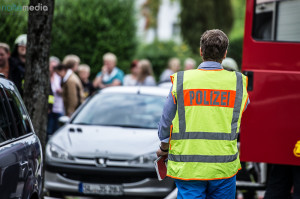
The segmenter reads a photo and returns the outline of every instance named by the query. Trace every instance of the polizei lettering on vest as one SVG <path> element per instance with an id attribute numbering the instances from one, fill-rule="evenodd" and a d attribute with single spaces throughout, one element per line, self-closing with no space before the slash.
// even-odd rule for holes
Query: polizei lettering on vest
<path id="1" fill-rule="evenodd" d="M 230 90 L 222 90 L 202 89 L 187 89 L 189 90 L 184 90 L 184 105 L 187 106 L 216 106 L 233 108 L 235 99 L 236 91 Z"/>

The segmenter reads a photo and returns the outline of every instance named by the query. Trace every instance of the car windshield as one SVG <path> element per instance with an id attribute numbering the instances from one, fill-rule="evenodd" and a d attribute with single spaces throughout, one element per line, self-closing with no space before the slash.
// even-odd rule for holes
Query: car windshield
<path id="1" fill-rule="evenodd" d="M 157 124 L 160 119 L 166 97 L 139 94 L 109 93 L 101 93 L 94 96 L 82 109 L 72 121 L 73 124 L 94 125 L 117 126 L 123 127 L 140 128 L 149 128 L 153 129 L 157 128 Z"/>

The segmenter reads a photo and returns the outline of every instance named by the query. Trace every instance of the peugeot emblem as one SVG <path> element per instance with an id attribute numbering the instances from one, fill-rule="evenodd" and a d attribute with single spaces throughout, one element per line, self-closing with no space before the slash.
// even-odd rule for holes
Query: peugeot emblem
<path id="1" fill-rule="evenodd" d="M 99 158 L 97 161 L 97 166 L 104 167 L 106 167 L 106 163 L 107 159 L 105 158 Z"/>

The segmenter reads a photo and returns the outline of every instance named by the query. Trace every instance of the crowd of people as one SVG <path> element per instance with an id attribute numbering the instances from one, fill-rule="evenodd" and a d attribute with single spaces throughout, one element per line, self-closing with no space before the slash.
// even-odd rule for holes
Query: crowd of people
<path id="1" fill-rule="evenodd" d="M 50 81 L 51 86 L 50 95 L 53 96 L 49 106 L 48 123 L 48 127 L 47 129 L 48 135 L 52 135 L 59 127 L 58 118 L 64 115 L 70 117 L 81 103 L 96 90 L 114 86 L 153 86 L 157 85 L 153 72 L 152 64 L 148 59 L 133 60 L 130 66 L 130 74 L 124 75 L 124 73 L 121 69 L 117 67 L 117 56 L 114 54 L 109 52 L 103 55 L 103 65 L 100 72 L 96 76 L 94 80 L 90 82 L 90 66 L 86 64 L 82 64 L 79 57 L 76 55 L 66 55 L 62 61 L 58 58 L 54 56 L 51 56 L 49 61 Z M 25 70 L 27 35 L 24 34 L 17 37 L 13 51 L 11 53 L 9 45 L 5 43 L 0 43 L 0 73 L 4 73 L 5 77 L 14 82 L 22 97 L 23 94 L 23 90 Z M 171 58 L 168 63 L 168 67 L 163 71 L 159 78 L 159 83 L 170 82 L 171 80 L 169 76 L 181 70 L 181 64 L 179 58 Z M 187 58 L 184 62 L 184 70 L 196 69 L 196 62 L 191 58 Z"/>

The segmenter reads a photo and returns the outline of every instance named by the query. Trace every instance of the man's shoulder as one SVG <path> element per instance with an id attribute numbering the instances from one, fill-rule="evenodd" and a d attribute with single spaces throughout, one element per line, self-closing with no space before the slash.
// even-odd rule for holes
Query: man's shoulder
<path id="1" fill-rule="evenodd" d="M 123 75 L 124 77 L 124 73 L 123 70 L 119 69 L 121 68 L 116 67 L 117 71 L 117 75 Z"/>
<path id="2" fill-rule="evenodd" d="M 66 82 L 68 84 L 81 84 L 81 82 L 78 76 L 73 72 L 70 76 Z"/>

